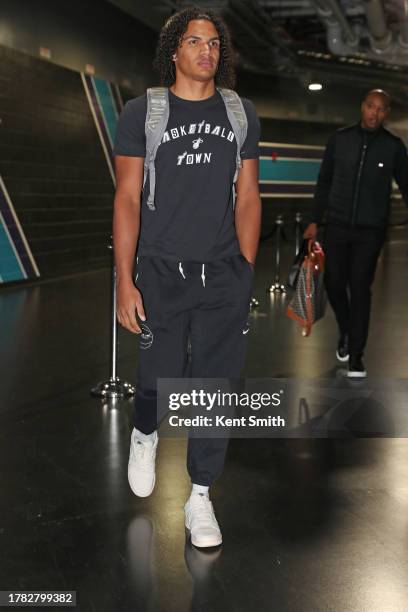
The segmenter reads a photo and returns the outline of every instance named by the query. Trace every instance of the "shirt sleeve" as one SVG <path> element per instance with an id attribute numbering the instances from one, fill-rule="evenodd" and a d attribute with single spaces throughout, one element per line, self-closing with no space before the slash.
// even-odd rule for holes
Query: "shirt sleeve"
<path id="1" fill-rule="evenodd" d="M 145 127 L 145 122 L 147 106 L 147 100 L 146 95 L 128 101 L 125 106 L 119 118 L 117 126 L 114 147 L 113 151 L 114 155 L 137 157 L 145 157 L 146 146 Z"/>
<path id="2" fill-rule="evenodd" d="M 408 161 L 407 150 L 404 144 L 401 139 L 398 139 L 398 145 L 397 152 L 395 160 L 394 169 L 394 177 L 397 183 L 405 203 L 408 207 Z"/>
<path id="3" fill-rule="evenodd" d="M 247 117 L 248 124 L 247 135 L 241 150 L 241 159 L 255 159 L 259 158 L 260 123 L 256 110 L 252 102 L 246 99 L 242 99 L 242 100 Z"/>
<path id="4" fill-rule="evenodd" d="M 336 134 L 335 132 L 328 140 L 321 165 L 316 185 L 313 202 L 312 215 L 309 221 L 317 224 L 321 223 L 328 204 L 334 170 L 334 157 Z"/>

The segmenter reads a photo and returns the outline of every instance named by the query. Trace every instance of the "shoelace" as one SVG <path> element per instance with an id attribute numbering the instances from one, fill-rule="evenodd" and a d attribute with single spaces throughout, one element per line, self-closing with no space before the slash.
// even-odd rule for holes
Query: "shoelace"
<path id="1" fill-rule="evenodd" d="M 206 496 L 198 496 L 202 499 L 198 500 L 194 500 L 192 504 L 192 508 L 197 511 L 194 515 L 195 521 L 204 527 L 216 527 L 216 520 L 213 514 L 212 509 L 212 504 Z"/>
<path id="2" fill-rule="evenodd" d="M 137 442 L 134 446 L 134 451 L 137 458 L 140 462 L 140 468 L 142 469 L 144 468 L 151 469 L 153 465 L 153 460 L 152 453 L 147 449 L 147 445 L 142 443 L 141 441 L 137 441 Z"/>

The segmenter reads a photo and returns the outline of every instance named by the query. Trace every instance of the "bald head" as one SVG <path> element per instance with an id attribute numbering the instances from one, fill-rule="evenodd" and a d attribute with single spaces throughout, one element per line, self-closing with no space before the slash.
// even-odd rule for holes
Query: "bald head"
<path id="1" fill-rule="evenodd" d="M 390 111 L 391 97 L 387 92 L 381 89 L 373 89 L 366 94 L 361 106 L 361 124 L 363 128 L 372 131 L 377 130 L 387 118 Z"/>
<path id="2" fill-rule="evenodd" d="M 382 97 L 387 106 L 390 107 L 391 105 L 391 96 L 385 90 L 377 88 L 378 89 L 373 89 L 367 92 L 363 100 L 364 101 L 369 97 L 373 95 Z"/>

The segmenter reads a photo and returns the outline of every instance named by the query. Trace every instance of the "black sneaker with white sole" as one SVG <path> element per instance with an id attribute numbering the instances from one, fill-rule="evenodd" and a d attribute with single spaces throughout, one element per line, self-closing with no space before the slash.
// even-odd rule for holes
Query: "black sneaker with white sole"
<path id="1" fill-rule="evenodd" d="M 365 378 L 367 375 L 361 356 L 355 357 L 351 356 L 349 362 L 349 370 L 347 376 L 350 378 Z"/>
<path id="2" fill-rule="evenodd" d="M 336 356 L 337 358 L 340 362 L 344 362 L 349 360 L 349 351 L 348 336 L 346 335 L 342 335 L 339 340 L 338 345 L 336 352 Z"/>

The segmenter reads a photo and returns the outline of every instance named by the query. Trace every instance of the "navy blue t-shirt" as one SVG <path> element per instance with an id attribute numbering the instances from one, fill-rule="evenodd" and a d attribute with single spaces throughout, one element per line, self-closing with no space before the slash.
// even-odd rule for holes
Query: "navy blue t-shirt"
<path id="1" fill-rule="evenodd" d="M 169 91 L 170 114 L 167 128 L 157 152 L 155 163 L 156 171 L 155 205 L 157 210 L 151 211 L 146 205 L 150 183 L 147 179 L 142 197 L 141 216 L 141 227 L 138 250 L 140 256 L 154 256 L 181 261 L 198 261 L 204 263 L 212 260 L 236 255 L 240 252 L 234 224 L 234 213 L 232 209 L 232 186 L 236 165 L 236 139 L 226 113 L 225 105 L 218 91 L 208 99 L 197 101 L 183 100 Z M 145 122 L 148 97 L 144 95 L 127 102 L 118 122 L 114 151 L 114 155 L 145 157 Z M 250 101 L 242 99 L 248 121 L 247 137 L 241 151 L 242 159 L 253 159 L 259 156 L 258 143 L 260 135 L 259 121 L 254 106 Z"/>

